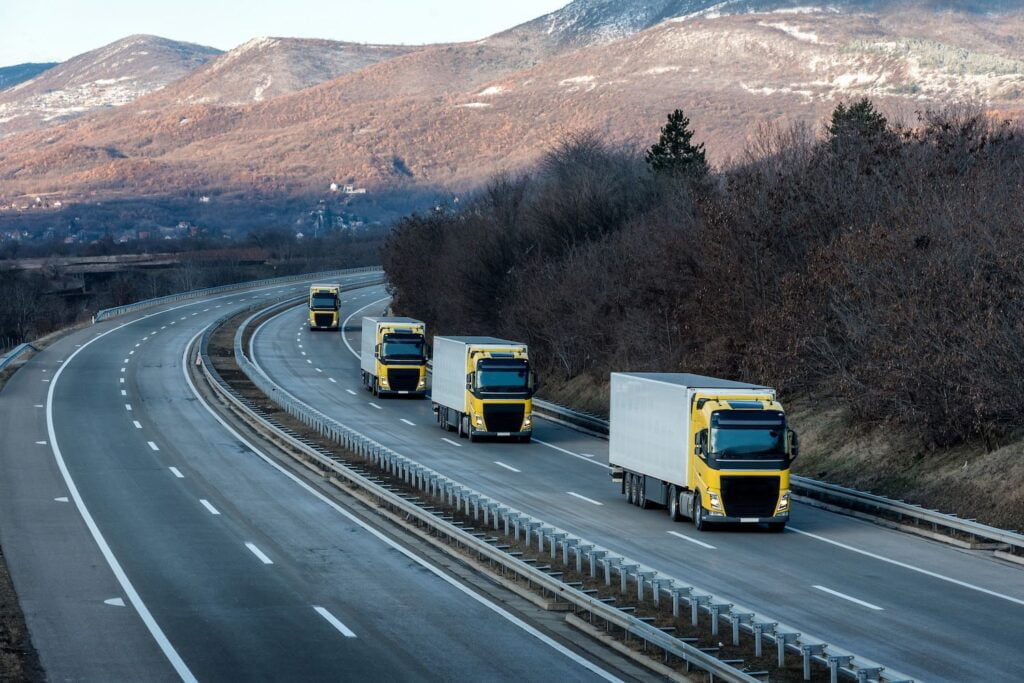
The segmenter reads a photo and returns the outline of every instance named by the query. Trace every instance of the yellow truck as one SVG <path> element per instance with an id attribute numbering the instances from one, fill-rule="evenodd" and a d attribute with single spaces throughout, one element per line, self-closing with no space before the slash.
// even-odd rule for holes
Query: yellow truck
<path id="1" fill-rule="evenodd" d="M 498 437 L 529 442 L 532 436 L 532 397 L 536 389 L 536 375 L 530 368 L 527 345 L 489 337 L 448 337 L 436 336 L 433 343 L 432 402 L 438 424 L 448 431 L 457 431 L 460 436 L 475 441 L 482 437 Z"/>
<path id="2" fill-rule="evenodd" d="M 362 317 L 362 326 L 360 362 L 364 387 L 377 396 L 401 395 L 424 396 L 426 392 L 427 355 L 424 323 L 408 317 Z"/>
<path id="3" fill-rule="evenodd" d="M 341 286 L 336 284 L 316 284 L 310 286 L 308 309 L 309 307 L 308 322 L 309 330 L 338 330 L 340 326 L 340 316 L 339 311 Z"/>
<path id="4" fill-rule="evenodd" d="M 770 531 L 783 532 L 790 513 L 789 475 L 791 463 L 799 453 L 798 435 L 788 428 L 786 416 L 773 388 L 683 373 L 611 373 L 609 464 L 613 481 L 619 482 L 628 502 L 645 508 L 653 504 L 664 505 L 673 521 L 689 516 L 699 531 L 720 523 L 765 524 Z"/>

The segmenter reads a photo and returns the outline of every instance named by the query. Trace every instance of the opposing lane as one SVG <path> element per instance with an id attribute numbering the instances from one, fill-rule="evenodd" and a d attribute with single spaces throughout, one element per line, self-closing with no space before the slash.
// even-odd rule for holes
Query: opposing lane
<path id="1" fill-rule="evenodd" d="M 336 334 L 305 332 L 300 311 L 292 310 L 266 323 L 253 342 L 258 363 L 278 382 L 320 410 L 416 460 L 523 511 L 597 541 L 668 574 L 684 577 L 743 605 L 783 619 L 833 643 L 931 680 L 962 680 L 987 675 L 994 679 L 1024 676 L 1023 664 L 1006 655 L 1024 640 L 1024 593 L 1020 570 L 993 559 L 806 506 L 796 506 L 792 527 L 911 566 L 919 571 L 864 555 L 795 531 L 780 536 L 727 530 L 698 535 L 688 524 L 672 524 L 663 513 L 629 508 L 607 478 L 607 443 L 543 421 L 535 429 L 535 445 L 492 443 L 472 444 L 444 434 L 434 423 L 428 401 L 374 400 L 360 389 L 358 363 Z M 382 288 L 346 302 L 346 315 L 384 296 Z M 358 348 L 358 319 L 355 315 L 346 330 L 350 346 Z M 384 306 L 377 303 L 362 313 L 377 314 Z"/>

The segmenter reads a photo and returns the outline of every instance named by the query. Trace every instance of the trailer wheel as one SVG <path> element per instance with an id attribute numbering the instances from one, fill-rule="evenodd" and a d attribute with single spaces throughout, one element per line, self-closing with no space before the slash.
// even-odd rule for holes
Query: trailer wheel
<path id="1" fill-rule="evenodd" d="M 692 518 L 696 530 L 701 531 L 707 531 L 707 525 L 705 515 L 705 510 L 703 507 L 699 490 L 694 491 L 693 513 Z"/>
<path id="2" fill-rule="evenodd" d="M 669 491 L 668 515 L 669 515 L 671 521 L 676 522 L 680 520 L 679 507 L 679 493 L 675 485 L 671 485 Z"/>
<path id="3" fill-rule="evenodd" d="M 633 488 L 633 474 L 627 471 L 624 475 L 624 490 L 628 504 L 632 505 L 634 501 L 633 496 L 634 493 Z"/>

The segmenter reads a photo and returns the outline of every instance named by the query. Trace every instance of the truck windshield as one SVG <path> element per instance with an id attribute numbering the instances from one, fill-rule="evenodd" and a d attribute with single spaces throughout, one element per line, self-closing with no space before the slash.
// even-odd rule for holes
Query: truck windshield
<path id="1" fill-rule="evenodd" d="M 337 300 L 334 294 L 314 294 L 311 299 L 310 307 L 313 309 L 322 310 L 327 309 L 332 310 L 336 309 L 336 304 Z"/>
<path id="2" fill-rule="evenodd" d="M 481 392 L 502 393 L 521 393 L 529 390 L 529 369 L 526 361 L 519 359 L 485 359 L 478 363 L 476 378 L 476 389 Z"/>
<path id="3" fill-rule="evenodd" d="M 712 412 L 710 452 L 717 459 L 782 459 L 786 451 L 786 423 L 784 414 L 777 411 L 731 410 Z"/>
<path id="4" fill-rule="evenodd" d="M 396 335 L 388 334 L 383 337 L 382 357 L 388 361 L 409 361 L 422 362 L 424 358 L 424 342 L 422 337 L 418 335 Z"/>

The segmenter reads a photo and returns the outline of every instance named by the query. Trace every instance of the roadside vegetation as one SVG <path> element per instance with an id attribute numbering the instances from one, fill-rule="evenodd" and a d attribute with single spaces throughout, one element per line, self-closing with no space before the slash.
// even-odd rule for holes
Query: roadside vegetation
<path id="1" fill-rule="evenodd" d="M 892 125 L 867 99 L 838 106 L 820 135 L 805 127 L 761 129 L 742 158 L 723 168 L 709 169 L 681 111 L 671 114 L 658 142 L 647 150 L 611 147 L 590 133 L 567 138 L 527 174 L 498 177 L 459 209 L 409 216 L 388 236 L 382 256 L 399 312 L 424 319 L 436 334 L 492 334 L 526 341 L 544 379 L 543 396 L 597 412 L 606 410 L 609 371 L 684 371 L 771 384 L 797 408 L 795 425 L 810 432 L 797 468 L 813 476 L 907 497 L 998 524 L 1024 528 L 1024 467 L 1019 456 L 1024 351 L 1024 129 L 966 106 L 923 112 L 910 124 Z"/>

